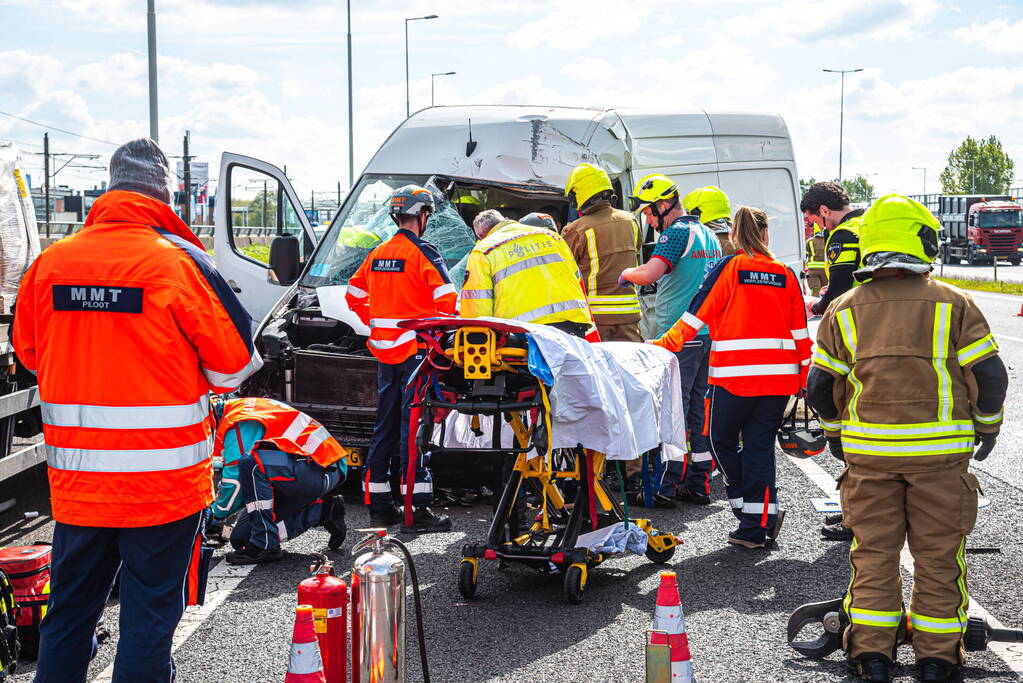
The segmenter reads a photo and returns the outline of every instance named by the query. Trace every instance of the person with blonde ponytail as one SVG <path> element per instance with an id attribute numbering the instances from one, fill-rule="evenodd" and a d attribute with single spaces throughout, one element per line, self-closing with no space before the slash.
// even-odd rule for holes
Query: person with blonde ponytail
<path id="1" fill-rule="evenodd" d="M 761 548 L 776 538 L 785 515 L 777 503 L 774 441 L 789 397 L 804 390 L 812 351 L 798 276 L 775 258 L 769 249 L 768 217 L 762 210 L 743 206 L 734 215 L 731 239 L 737 251 L 721 260 L 707 277 L 685 314 L 661 337 L 652 343 L 676 352 L 706 325 L 712 339 L 709 363 L 708 426 L 712 455 L 724 474 L 726 492 L 739 525 L 728 537 L 729 543 L 748 548 Z"/>

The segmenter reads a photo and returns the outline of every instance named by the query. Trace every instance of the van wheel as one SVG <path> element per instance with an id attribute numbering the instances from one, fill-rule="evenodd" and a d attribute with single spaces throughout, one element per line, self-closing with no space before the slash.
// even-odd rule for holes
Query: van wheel
<path id="1" fill-rule="evenodd" d="M 942 259 L 945 264 L 952 265 L 957 265 L 961 263 L 961 259 L 956 256 L 952 256 L 950 249 L 946 248 Z"/>
<path id="2" fill-rule="evenodd" d="M 1017 256 L 1009 258 L 1009 261 L 1012 266 L 1019 266 L 1021 262 L 1021 257 Z"/>

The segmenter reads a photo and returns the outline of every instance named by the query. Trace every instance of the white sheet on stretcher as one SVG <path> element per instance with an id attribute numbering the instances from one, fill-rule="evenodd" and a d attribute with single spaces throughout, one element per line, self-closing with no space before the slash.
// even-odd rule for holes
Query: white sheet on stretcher
<path id="1" fill-rule="evenodd" d="M 630 460 L 664 443 L 667 458 L 680 459 L 686 449 L 684 413 L 678 364 L 674 354 L 656 346 L 626 342 L 608 342 L 593 344 L 546 326 L 516 323 L 528 329 L 530 341 L 540 352 L 555 379 L 551 391 L 553 448 L 570 448 L 579 445 L 604 453 L 610 460 Z M 491 446 L 491 419 L 481 415 L 480 425 L 483 435 L 478 437 L 471 432 L 471 416 L 456 413 L 448 416 L 444 447 L 486 448 Z M 505 423 L 502 428 L 502 447 L 511 446 L 512 429 Z"/>

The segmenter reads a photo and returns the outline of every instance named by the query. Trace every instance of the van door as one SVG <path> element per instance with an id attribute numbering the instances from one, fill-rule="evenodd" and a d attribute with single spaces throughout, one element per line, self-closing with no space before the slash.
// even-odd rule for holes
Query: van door
<path id="1" fill-rule="evenodd" d="M 257 323 L 263 319 L 287 288 L 287 284 L 280 284 L 268 269 L 270 243 L 276 236 L 289 234 L 300 238 L 300 264 L 303 268 L 317 240 L 296 193 L 284 173 L 274 165 L 246 156 L 226 152 L 222 155 L 215 213 L 214 256 L 218 269 Z"/>

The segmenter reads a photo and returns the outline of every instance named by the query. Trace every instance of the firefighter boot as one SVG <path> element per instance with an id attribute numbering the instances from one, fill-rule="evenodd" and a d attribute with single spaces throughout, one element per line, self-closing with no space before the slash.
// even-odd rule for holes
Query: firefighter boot
<path id="1" fill-rule="evenodd" d="M 403 517 L 401 510 L 397 506 L 391 505 L 386 508 L 381 510 L 370 509 L 370 526 L 375 528 L 392 526 L 399 523 Z"/>
<path id="2" fill-rule="evenodd" d="M 878 682 L 891 682 L 890 668 L 891 662 L 889 658 L 882 654 L 868 651 L 853 658 L 848 658 L 847 662 L 851 670 L 863 681 Z"/>
<path id="3" fill-rule="evenodd" d="M 402 531 L 412 533 L 420 533 L 441 532 L 450 530 L 452 525 L 450 517 L 446 515 L 436 515 L 428 506 L 415 509 L 413 516 L 413 524 L 410 526 L 402 526 Z"/>
<path id="4" fill-rule="evenodd" d="M 234 565 L 243 565 L 267 563 L 277 561 L 283 558 L 284 552 L 281 548 L 269 549 L 265 549 L 250 545 L 246 545 L 239 549 L 227 553 L 225 558 L 228 563 Z"/>
<path id="5" fill-rule="evenodd" d="M 917 662 L 918 672 L 918 680 L 923 681 L 957 681 L 961 680 L 959 666 L 938 658 L 927 657 L 922 659 Z"/>
<path id="6" fill-rule="evenodd" d="M 345 519 L 345 507 L 344 500 L 339 496 L 325 497 L 323 501 L 324 508 L 322 515 L 321 524 L 329 534 L 328 548 L 332 550 L 338 550 L 345 540 L 347 533 L 347 527 Z"/>
<path id="7" fill-rule="evenodd" d="M 675 496 L 675 500 L 697 505 L 710 505 L 711 499 L 708 494 L 690 489 L 684 486 L 680 486 Z"/>

